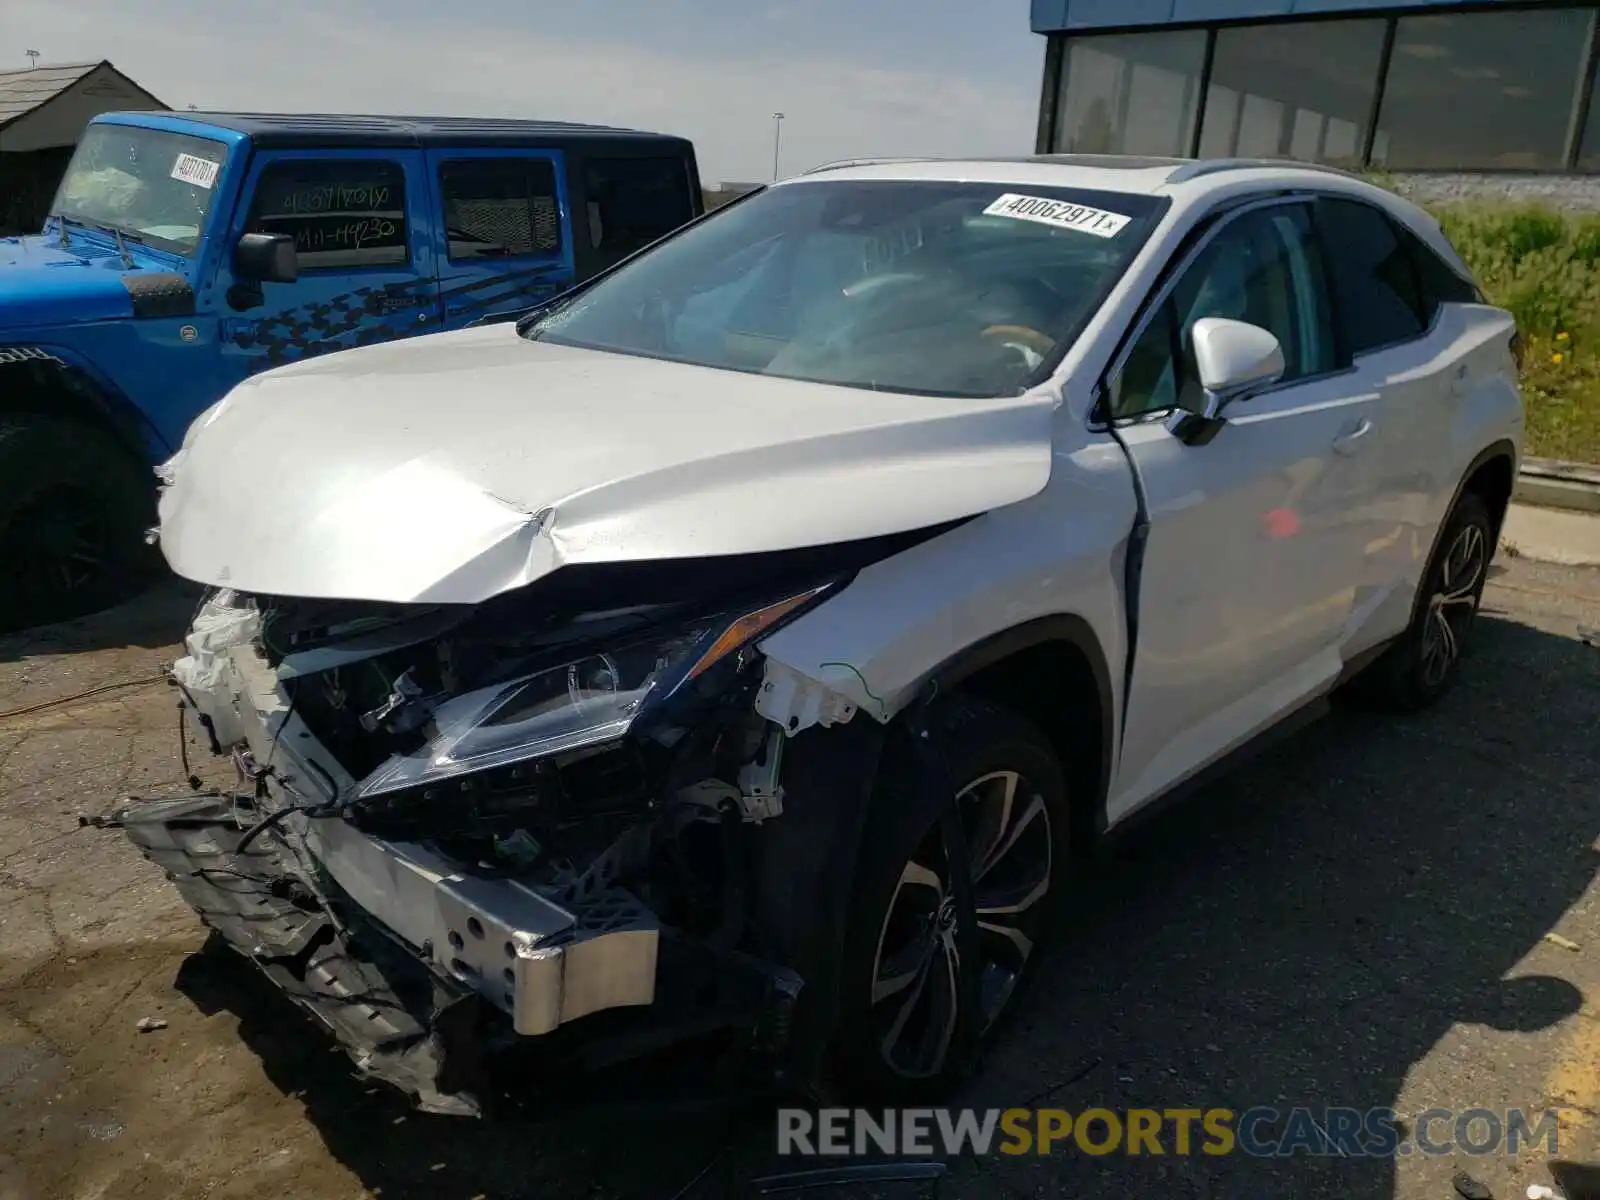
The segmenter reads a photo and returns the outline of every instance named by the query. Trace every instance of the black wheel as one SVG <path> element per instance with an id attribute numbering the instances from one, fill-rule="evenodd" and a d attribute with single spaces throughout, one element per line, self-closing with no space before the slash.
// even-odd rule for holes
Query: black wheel
<path id="1" fill-rule="evenodd" d="M 1425 573 L 1409 628 L 1359 682 L 1358 695 L 1400 711 L 1417 711 L 1438 701 L 1455 681 L 1479 607 L 1494 546 L 1494 527 L 1485 504 L 1476 494 L 1466 492 L 1458 500 Z"/>
<path id="2" fill-rule="evenodd" d="M 130 595 L 150 578 L 156 554 L 144 543 L 144 532 L 154 521 L 154 484 L 147 471 L 110 436 L 90 426 L 44 415 L 0 416 L 0 565 L 5 581 L 0 588 L 0 632 L 96 612 Z"/>
<path id="3" fill-rule="evenodd" d="M 1049 743 L 1025 719 L 986 701 L 961 697 L 946 702 L 930 727 L 939 739 L 955 793 L 942 797 L 917 782 L 908 762 L 886 761 L 863 845 L 841 979 L 841 1022 L 836 1069 L 853 1092 L 896 1102 L 932 1098 L 945 1092 L 970 1071 L 980 1045 L 1012 1008 L 1058 912 L 1068 858 L 1068 810 L 1063 774 Z M 963 892 L 970 895 L 971 914 L 963 916 Z"/>

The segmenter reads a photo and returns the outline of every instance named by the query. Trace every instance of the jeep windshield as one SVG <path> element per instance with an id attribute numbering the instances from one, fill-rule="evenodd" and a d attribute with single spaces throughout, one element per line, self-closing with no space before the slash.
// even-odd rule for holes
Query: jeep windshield
<path id="1" fill-rule="evenodd" d="M 227 149 L 221 142 L 174 132 L 113 124 L 91 124 L 84 133 L 58 189 L 51 215 L 184 254 L 193 252 L 205 224 Z"/>
<path id="2" fill-rule="evenodd" d="M 968 397 L 1015 395 L 1061 357 L 1141 247 L 1167 202 L 1152 196 L 1013 184 L 900 180 L 844 182 L 819 180 L 778 185 L 666 240 L 579 293 L 519 323 L 523 336 L 559 344 L 758 374 L 880 390 Z"/>

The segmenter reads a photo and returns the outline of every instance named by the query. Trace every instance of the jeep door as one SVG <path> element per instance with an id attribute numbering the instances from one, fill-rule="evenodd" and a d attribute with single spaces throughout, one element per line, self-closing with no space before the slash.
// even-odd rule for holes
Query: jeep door
<path id="1" fill-rule="evenodd" d="M 344 148 L 333 150 L 272 149 L 255 154 L 229 234 L 230 246 L 245 232 L 282 233 L 295 238 L 300 274 L 294 283 L 259 283 L 235 278 L 227 260 L 219 271 L 218 292 L 223 298 L 223 351 L 236 362 L 238 377 L 315 355 L 440 330 L 441 315 L 429 187 L 420 150 Z"/>
<path id="2" fill-rule="evenodd" d="M 469 150 L 452 148 L 425 152 L 434 211 L 442 215 L 434 235 L 445 327 L 456 328 L 491 313 L 530 307 L 572 285 L 574 272 L 564 153 L 552 149 Z"/>
<path id="3" fill-rule="evenodd" d="M 1362 559 L 1361 513 L 1377 488 L 1368 450 L 1378 396 L 1338 360 L 1322 255 L 1307 202 L 1249 206 L 1219 218 L 1174 274 L 1108 377 L 1105 403 L 1136 468 L 1145 496 L 1150 527 L 1137 580 L 1137 643 L 1126 705 L 1124 744 L 1108 813 L 1113 820 L 1254 735 L 1328 686 L 1342 669 L 1341 650 Z M 1174 410 L 1198 409 L 1202 398 L 1188 336 L 1195 321 L 1208 315 L 1248 321 L 1276 334 L 1287 366 L 1280 382 L 1225 409 L 1225 424 L 1206 445 L 1188 445 L 1167 428 Z"/>

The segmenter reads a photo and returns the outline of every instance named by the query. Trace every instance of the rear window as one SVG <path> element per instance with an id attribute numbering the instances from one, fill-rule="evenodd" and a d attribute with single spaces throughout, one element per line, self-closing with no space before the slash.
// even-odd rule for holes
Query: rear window
<path id="1" fill-rule="evenodd" d="M 453 261 L 533 255 L 553 255 L 561 249 L 561 231 L 555 173 L 550 161 L 541 157 L 451 160 L 440 165 L 440 178 L 445 214 L 449 259 Z"/>
<path id="2" fill-rule="evenodd" d="M 1425 330 L 1424 304 L 1416 268 L 1396 226 L 1383 213 L 1363 203 L 1341 200 L 1323 200 L 1318 207 L 1318 222 L 1327 247 L 1331 281 L 1347 354 L 1352 356 L 1417 338 Z"/>
<path id="3" fill-rule="evenodd" d="M 1483 299 L 1476 285 L 1464 278 L 1419 237 L 1407 230 L 1402 230 L 1402 236 L 1411 254 L 1418 276 L 1424 323 L 1430 325 L 1439 306 L 1448 303 L 1478 304 Z"/>
<path id="4" fill-rule="evenodd" d="M 694 214 L 686 161 L 675 157 L 588 159 L 583 164 L 584 191 L 587 198 L 587 227 L 591 248 L 616 258 L 638 251 L 691 220 Z"/>

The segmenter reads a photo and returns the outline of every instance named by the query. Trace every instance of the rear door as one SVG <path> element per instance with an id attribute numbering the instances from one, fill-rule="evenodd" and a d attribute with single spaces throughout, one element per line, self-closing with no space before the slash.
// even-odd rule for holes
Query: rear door
<path id="1" fill-rule="evenodd" d="M 552 150 L 448 150 L 426 152 L 435 210 L 441 216 L 435 237 L 445 326 L 457 328 L 488 314 L 530 307 L 572 285 L 574 277 L 570 214 L 563 153 Z"/>
<path id="2" fill-rule="evenodd" d="M 1362 548 L 1351 514 L 1370 501 L 1375 483 L 1366 454 L 1378 397 L 1338 362 L 1323 261 L 1307 202 L 1260 205 L 1226 217 L 1181 270 L 1107 382 L 1107 405 L 1142 482 L 1150 524 L 1137 586 L 1137 643 L 1127 703 L 1124 744 L 1109 815 L 1114 820 L 1254 735 L 1326 688 L 1336 676 Z M 1279 384 L 1227 408 L 1225 424 L 1206 445 L 1187 445 L 1170 433 L 1165 420 L 1174 410 L 1197 409 L 1202 398 L 1188 342 L 1193 322 L 1211 316 L 1247 321 L 1274 332 L 1285 352 L 1286 370 Z"/>
<path id="3" fill-rule="evenodd" d="M 234 219 L 229 246 L 244 232 L 281 233 L 295 238 L 299 264 L 297 282 L 254 285 L 235 280 L 226 261 L 218 275 L 224 315 L 224 355 L 238 362 L 239 376 L 320 354 L 439 330 L 441 314 L 431 231 L 429 192 L 420 150 L 350 148 L 335 150 L 269 150 L 256 153 Z"/>
<path id="4" fill-rule="evenodd" d="M 1473 319 L 1475 287 L 1458 277 L 1412 233 L 1376 207 L 1354 199 L 1325 197 L 1317 203 L 1317 223 L 1326 245 L 1343 358 L 1365 385 L 1379 395 L 1369 455 L 1378 483 L 1369 503 L 1351 515 L 1362 524 L 1362 562 L 1347 654 L 1355 656 L 1400 632 L 1410 620 L 1413 595 L 1432 547 L 1433 533 L 1464 467 L 1460 451 L 1451 445 L 1461 402 L 1474 385 L 1474 329 L 1482 342 L 1494 330 Z"/>

